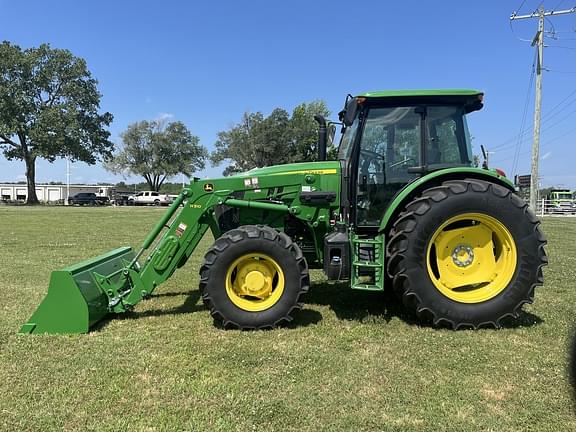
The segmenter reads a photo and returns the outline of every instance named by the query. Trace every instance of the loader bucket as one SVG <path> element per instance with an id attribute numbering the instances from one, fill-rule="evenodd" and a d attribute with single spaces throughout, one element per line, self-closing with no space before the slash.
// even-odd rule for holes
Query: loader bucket
<path id="1" fill-rule="evenodd" d="M 99 321 L 108 314 L 108 298 L 96 282 L 94 273 L 105 276 L 118 272 L 112 279 L 117 280 L 122 277 L 122 273 L 118 271 L 130 263 L 135 256 L 131 247 L 122 247 L 99 256 L 52 272 L 47 295 L 27 323 L 22 326 L 19 333 L 30 334 L 48 333 L 57 334 L 84 333 L 88 332 L 90 327 Z"/>

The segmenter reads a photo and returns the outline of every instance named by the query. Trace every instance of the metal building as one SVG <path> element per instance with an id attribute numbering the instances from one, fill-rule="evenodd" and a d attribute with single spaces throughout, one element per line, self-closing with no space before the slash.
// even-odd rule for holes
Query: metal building
<path id="1" fill-rule="evenodd" d="M 49 203 L 65 203 L 68 195 L 68 187 L 64 184 L 36 184 L 36 193 L 39 201 Z M 27 185 L 24 183 L 0 183 L 0 200 L 3 202 L 24 202 L 27 198 Z M 111 185 L 95 185 L 71 184 L 69 187 L 69 196 L 82 192 L 92 192 L 99 196 L 106 196 L 110 197 L 115 187 Z"/>

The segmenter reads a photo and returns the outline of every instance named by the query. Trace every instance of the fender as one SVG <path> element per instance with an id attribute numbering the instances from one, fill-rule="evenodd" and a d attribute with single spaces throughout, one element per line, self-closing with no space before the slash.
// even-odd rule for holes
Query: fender
<path id="1" fill-rule="evenodd" d="M 395 196 L 385 212 L 380 224 L 379 233 L 387 233 L 389 226 L 393 221 L 393 219 L 405 206 L 410 201 L 423 190 L 441 183 L 446 180 L 470 178 L 484 180 L 501 185 L 515 192 L 514 184 L 504 176 L 500 175 L 494 170 L 489 170 L 481 168 L 462 167 L 444 169 L 432 172 L 411 182 Z"/>

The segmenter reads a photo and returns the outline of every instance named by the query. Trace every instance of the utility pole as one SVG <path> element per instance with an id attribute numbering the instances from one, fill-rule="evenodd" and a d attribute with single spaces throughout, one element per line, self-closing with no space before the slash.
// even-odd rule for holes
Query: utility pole
<path id="1" fill-rule="evenodd" d="M 535 97 L 534 126 L 531 165 L 530 196 L 530 208 L 534 211 L 536 211 L 538 191 L 538 173 L 540 134 L 541 114 L 542 92 L 542 79 L 543 59 L 544 37 L 544 19 L 547 17 L 572 13 L 576 13 L 576 7 L 571 9 L 556 11 L 545 11 L 541 4 L 538 10 L 528 15 L 517 15 L 515 11 L 510 17 L 511 20 L 538 18 L 538 30 L 532 41 L 532 46 L 536 46 L 537 52 L 536 82 Z"/>
<path id="2" fill-rule="evenodd" d="M 66 160 L 67 164 L 66 165 L 67 170 L 66 173 L 67 184 L 66 193 L 66 198 L 65 205 L 69 205 L 70 187 L 70 160 L 68 157 Z"/>

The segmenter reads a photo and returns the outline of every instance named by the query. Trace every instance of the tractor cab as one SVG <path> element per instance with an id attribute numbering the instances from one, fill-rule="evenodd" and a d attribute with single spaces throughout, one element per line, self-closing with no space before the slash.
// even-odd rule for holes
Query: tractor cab
<path id="1" fill-rule="evenodd" d="M 378 227 L 385 211 L 396 194 L 409 183 L 433 171 L 447 168 L 472 166 L 473 159 L 470 136 L 466 122 L 466 114 L 482 108 L 482 93 L 474 90 L 414 90 L 410 91 L 388 91 L 367 93 L 347 99 L 344 110 L 339 115 L 344 125 L 339 154 L 345 181 L 342 188 L 350 203 L 356 204 L 350 206 L 349 221 L 358 227 Z"/>

